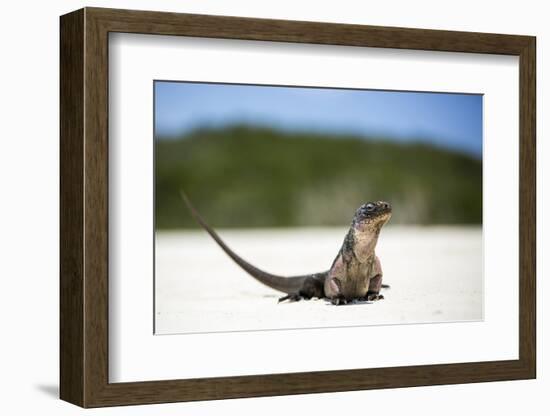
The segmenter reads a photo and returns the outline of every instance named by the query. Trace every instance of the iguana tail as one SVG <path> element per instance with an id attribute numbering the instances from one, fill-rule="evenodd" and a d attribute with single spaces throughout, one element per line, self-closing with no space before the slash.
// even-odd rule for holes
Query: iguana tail
<path id="1" fill-rule="evenodd" d="M 215 241 L 228 256 L 232 259 L 244 270 L 250 275 L 260 282 L 269 287 L 287 294 L 291 294 L 298 293 L 302 287 L 305 280 L 313 275 L 287 277 L 279 276 L 268 273 L 252 265 L 243 259 L 230 249 L 214 230 L 208 225 L 199 213 L 194 207 L 184 191 L 180 190 L 181 197 L 195 219 Z"/>

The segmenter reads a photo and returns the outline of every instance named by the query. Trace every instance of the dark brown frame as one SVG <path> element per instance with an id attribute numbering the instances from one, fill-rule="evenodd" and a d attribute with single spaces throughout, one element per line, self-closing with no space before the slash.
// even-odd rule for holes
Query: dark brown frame
<path id="1" fill-rule="evenodd" d="M 524 36 L 275 20 L 92 8 L 85 8 L 60 17 L 60 58 L 61 74 L 60 107 L 61 159 L 60 198 L 60 398 L 83 407 L 91 407 L 340 391 L 536 378 L 536 275 L 535 137 L 536 117 L 535 65 L 536 41 L 534 37 Z M 117 32 L 357 46 L 512 55 L 520 56 L 520 138 L 519 142 L 520 172 L 519 328 L 519 360 L 329 371 L 126 383 L 108 383 L 108 61 L 108 36 L 109 32 Z"/>

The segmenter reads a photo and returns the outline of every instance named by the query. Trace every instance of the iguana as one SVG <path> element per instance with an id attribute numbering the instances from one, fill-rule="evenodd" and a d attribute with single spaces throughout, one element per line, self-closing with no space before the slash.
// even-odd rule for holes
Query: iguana
<path id="1" fill-rule="evenodd" d="M 334 304 L 344 304 L 354 301 L 369 301 L 383 299 L 380 289 L 388 286 L 382 284 L 382 271 L 380 261 L 374 252 L 382 226 L 390 219 L 392 211 L 390 204 L 384 201 L 370 202 L 361 205 L 356 211 L 343 243 L 329 270 L 323 272 L 291 277 L 277 276 L 264 271 L 247 262 L 228 247 L 215 231 L 208 225 L 193 205 L 185 193 L 181 191 L 182 198 L 195 219 L 217 243 L 227 255 L 249 274 L 257 280 L 271 288 L 287 294 L 280 298 L 279 302 L 287 300 L 296 301 L 303 299 L 320 298 L 327 298 Z"/>

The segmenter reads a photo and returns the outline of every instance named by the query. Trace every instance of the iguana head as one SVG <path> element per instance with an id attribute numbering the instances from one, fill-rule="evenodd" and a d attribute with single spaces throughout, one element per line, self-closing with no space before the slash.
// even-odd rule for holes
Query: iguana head
<path id="1" fill-rule="evenodd" d="M 380 227 L 386 223 L 390 219 L 392 211 L 391 205 L 387 202 L 383 201 L 378 201 L 374 202 L 368 202 L 360 206 L 356 212 L 353 221 L 353 226 L 356 228 L 362 228 L 376 226 Z"/>

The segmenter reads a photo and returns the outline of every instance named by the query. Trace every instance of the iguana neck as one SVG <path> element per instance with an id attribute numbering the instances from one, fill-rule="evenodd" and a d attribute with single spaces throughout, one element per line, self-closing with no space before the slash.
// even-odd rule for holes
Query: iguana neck
<path id="1" fill-rule="evenodd" d="M 363 225 L 356 225 L 349 231 L 353 232 L 353 239 L 354 241 L 353 248 L 354 258 L 361 263 L 365 263 L 372 262 L 375 257 L 375 249 L 381 229 L 381 225 L 375 224 L 367 224 Z"/>

